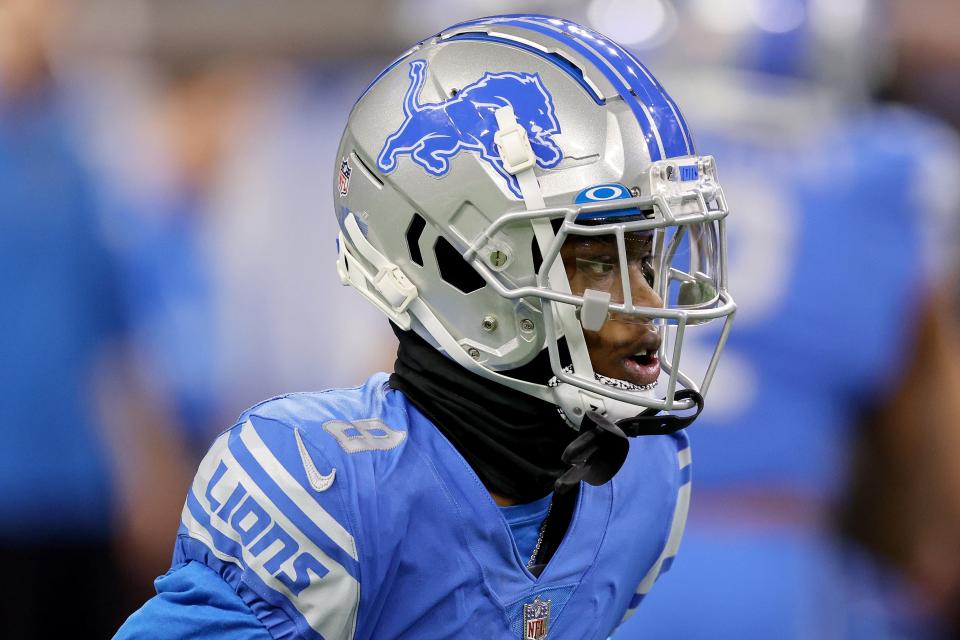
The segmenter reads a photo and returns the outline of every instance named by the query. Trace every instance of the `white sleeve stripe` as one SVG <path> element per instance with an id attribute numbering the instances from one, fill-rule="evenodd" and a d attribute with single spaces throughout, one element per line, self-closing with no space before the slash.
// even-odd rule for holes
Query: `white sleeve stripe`
<path id="1" fill-rule="evenodd" d="M 678 452 L 677 454 L 679 467 L 682 469 L 690 465 L 692 460 L 691 448 L 688 447 Z"/>
<path id="2" fill-rule="evenodd" d="M 330 631 L 330 627 L 315 619 L 311 619 L 309 612 L 310 606 L 303 606 L 293 594 L 284 585 L 268 574 L 260 570 L 259 564 L 245 566 L 243 561 L 220 550 L 214 541 L 210 531 L 189 512 L 189 507 L 185 505 L 182 515 L 182 521 L 190 536 L 200 541 L 219 559 L 236 565 L 242 570 L 249 568 L 270 588 L 283 594 L 291 603 L 313 629 L 324 637 L 336 637 L 327 635 Z M 240 544 L 239 536 L 229 529 L 213 526 L 211 519 L 211 525 L 220 534 L 226 536 Z M 243 556 L 249 560 L 249 553 L 243 548 Z M 332 572 L 323 579 L 331 578 Z"/>
<path id="3" fill-rule="evenodd" d="M 232 487 L 239 483 L 276 524 L 292 535 L 299 546 L 299 553 L 283 562 L 279 569 L 289 575 L 296 575 L 297 571 L 293 565 L 294 559 L 302 553 L 312 554 L 329 572 L 321 578 L 311 574 L 309 585 L 296 595 L 262 564 L 270 557 L 268 549 L 255 556 L 244 546 L 239 533 L 219 516 L 211 515 L 210 526 L 218 533 L 236 542 L 242 550 L 242 563 L 270 588 L 284 595 L 315 631 L 325 638 L 352 638 L 355 628 L 361 586 L 341 565 L 331 558 L 296 527 L 268 497 L 237 461 L 227 445 L 227 435 L 216 443 L 202 463 L 192 490 L 202 505 L 207 488 L 205 484 L 221 461 L 226 464 L 227 469 L 217 486 Z M 183 522 L 190 535 L 202 541 L 221 559 L 237 564 L 236 558 L 219 553 L 210 532 L 189 513 L 189 506 L 185 506 Z M 216 495 L 220 503 L 227 499 L 227 495 Z M 248 540 L 248 547 L 257 543 Z"/>
<path id="4" fill-rule="evenodd" d="M 687 483 L 679 488 L 677 503 L 671 524 L 671 529 L 666 544 L 657 561 L 641 582 L 637 590 L 638 594 L 645 594 L 649 592 L 660 573 L 664 560 L 676 555 L 684 531 L 689 503 L 691 484 Z"/>
<path id="5" fill-rule="evenodd" d="M 317 502 L 288 471 L 263 441 L 248 419 L 243 425 L 240 432 L 241 441 L 260 465 L 285 491 L 287 495 L 301 511 L 305 514 L 335 543 L 349 554 L 355 561 L 359 558 L 353 536 Z"/>
<path id="6" fill-rule="evenodd" d="M 244 568 L 241 560 L 220 550 L 213 541 L 212 537 L 204 526 L 198 521 L 194 517 L 190 511 L 189 506 L 185 503 L 181 516 L 182 523 L 191 537 L 199 540 L 205 544 L 212 554 L 221 560 L 235 565 L 242 569 Z"/>
<path id="7" fill-rule="evenodd" d="M 663 552 L 664 558 L 675 556 L 678 552 L 681 540 L 685 529 L 689 506 L 691 487 L 691 483 L 688 482 L 680 487 L 678 494 L 677 507 L 675 511 L 667 544 Z"/>

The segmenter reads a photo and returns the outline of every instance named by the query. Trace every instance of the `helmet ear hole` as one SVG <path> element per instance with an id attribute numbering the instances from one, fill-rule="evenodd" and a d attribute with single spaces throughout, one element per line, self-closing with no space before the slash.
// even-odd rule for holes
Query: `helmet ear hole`
<path id="1" fill-rule="evenodd" d="M 464 260 L 462 255 L 441 235 L 435 243 L 434 250 L 440 275 L 443 280 L 465 294 L 469 294 L 482 288 L 486 285 L 485 280 Z"/>

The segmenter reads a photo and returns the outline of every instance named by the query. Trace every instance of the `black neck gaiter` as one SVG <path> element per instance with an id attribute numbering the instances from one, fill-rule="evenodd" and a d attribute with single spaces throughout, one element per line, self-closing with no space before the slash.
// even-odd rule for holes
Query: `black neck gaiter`
<path id="1" fill-rule="evenodd" d="M 389 383 L 391 387 L 400 391 L 430 420 L 467 461 L 489 491 L 524 504 L 542 497 L 553 491 L 555 481 L 570 467 L 560 459 L 564 450 L 578 434 L 560 416 L 554 405 L 486 379 L 467 370 L 438 351 L 412 331 L 404 331 L 392 325 L 399 340 L 398 356 Z M 545 384 L 552 374 L 544 352 L 531 363 L 512 373 L 517 377 Z"/>

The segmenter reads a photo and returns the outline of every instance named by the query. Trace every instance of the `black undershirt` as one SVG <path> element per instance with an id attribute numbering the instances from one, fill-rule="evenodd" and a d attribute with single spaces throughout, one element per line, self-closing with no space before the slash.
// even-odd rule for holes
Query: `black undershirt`
<path id="1" fill-rule="evenodd" d="M 467 370 L 438 351 L 414 332 L 402 330 L 392 325 L 399 340 L 399 346 L 395 369 L 389 380 L 390 386 L 404 393 L 411 403 L 425 415 L 462 455 L 490 492 L 520 503 L 527 503 L 543 497 L 552 491 L 557 480 L 570 467 L 560 459 L 563 451 L 578 434 L 561 417 L 554 405 L 489 380 Z M 510 373 L 515 377 L 544 385 L 552 374 L 545 351 L 529 364 Z"/>

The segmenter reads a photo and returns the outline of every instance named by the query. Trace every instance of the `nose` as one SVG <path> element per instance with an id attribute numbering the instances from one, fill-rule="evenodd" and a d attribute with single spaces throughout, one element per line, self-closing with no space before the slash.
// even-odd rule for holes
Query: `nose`
<path id="1" fill-rule="evenodd" d="M 663 308 L 664 304 L 662 299 L 652 287 L 643 279 L 638 283 L 634 282 L 632 278 L 631 284 L 633 285 L 631 293 L 634 306 L 641 306 L 657 308 Z"/>
<path id="2" fill-rule="evenodd" d="M 629 277 L 631 299 L 634 306 L 638 306 L 658 308 L 662 308 L 664 304 L 662 299 L 650 284 L 648 277 L 641 265 L 637 265 L 631 264 L 628 269 Z M 615 302 L 624 302 L 622 293 L 619 300 L 612 300 Z"/>
<path id="3" fill-rule="evenodd" d="M 664 304 L 661 298 L 649 283 L 641 268 L 635 268 L 631 267 L 629 271 L 629 278 L 631 302 L 634 307 L 663 308 Z M 651 331 L 651 322 L 649 318 L 616 312 L 611 312 L 608 317 L 619 325 L 635 326 L 638 336 Z M 625 302 L 624 290 L 620 280 L 617 286 L 611 288 L 611 303 L 620 304 Z"/>

